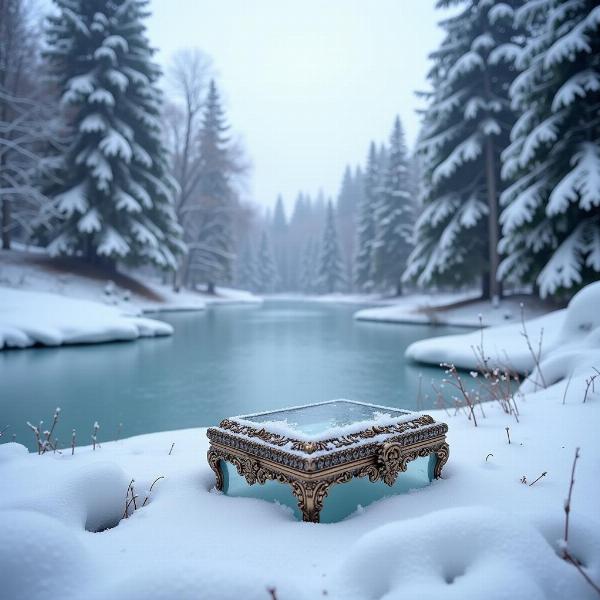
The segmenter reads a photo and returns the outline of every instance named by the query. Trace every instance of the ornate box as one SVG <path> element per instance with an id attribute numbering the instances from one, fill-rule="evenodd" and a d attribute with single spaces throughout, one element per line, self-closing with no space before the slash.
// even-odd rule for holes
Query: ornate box
<path id="1" fill-rule="evenodd" d="M 224 419 L 218 427 L 207 429 L 209 441 L 208 461 L 216 476 L 216 489 L 235 496 L 231 484 L 234 477 L 243 484 L 239 491 L 258 483 L 266 487 L 276 482 L 278 490 L 262 496 L 280 500 L 284 492 L 295 501 L 304 521 L 319 522 L 326 498 L 333 504 L 333 485 L 336 492 L 336 503 L 349 504 L 353 509 L 383 496 L 371 493 L 373 484 L 392 492 L 389 488 L 408 489 L 421 486 L 404 474 L 410 471 L 411 463 L 421 462 L 420 474 L 425 474 L 426 483 L 439 477 L 450 453 L 445 436 L 448 426 L 424 414 L 347 400 L 326 402 Z M 350 493 L 351 483 L 362 480 L 361 488 Z M 398 488 L 399 483 L 405 476 L 409 482 Z M 289 489 L 282 491 L 282 484 Z"/>

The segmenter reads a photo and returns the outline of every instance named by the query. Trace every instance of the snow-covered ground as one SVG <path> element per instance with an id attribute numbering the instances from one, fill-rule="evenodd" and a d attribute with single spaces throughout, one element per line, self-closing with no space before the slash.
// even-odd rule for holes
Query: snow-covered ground
<path id="1" fill-rule="evenodd" d="M 173 291 L 172 286 L 164 284 L 157 280 L 143 280 L 124 275 L 115 282 L 98 270 L 90 269 L 88 273 L 84 273 L 81 265 L 49 258 L 39 251 L 13 250 L 15 251 L 0 251 L 0 286 L 22 290 L 48 292 L 79 299 L 90 300 L 118 307 L 128 312 L 142 312 L 204 310 L 207 305 L 236 304 L 244 303 L 259 304 L 262 299 L 248 292 L 226 288 L 217 288 L 215 296 L 183 289 L 178 292 Z"/>
<path id="2" fill-rule="evenodd" d="M 417 361 L 434 364 L 449 362 L 462 369 L 475 369 L 480 361 L 478 348 L 483 347 L 484 356 L 494 365 L 505 366 L 522 373 L 533 372 L 529 380 L 524 383 L 528 390 L 535 380 L 549 385 L 574 373 L 585 372 L 589 375 L 594 367 L 600 370 L 600 281 L 589 285 L 573 297 L 566 309 L 552 312 L 526 322 L 524 327 L 522 322 L 477 331 L 468 334 L 431 338 L 413 343 L 406 349 L 406 356 Z M 540 369 L 535 368 L 538 361 Z"/>
<path id="3" fill-rule="evenodd" d="M 16 600 L 38 597 L 140 600 L 233 599 L 294 600 L 326 597 L 347 600 L 413 598 L 584 599 L 597 597 L 580 573 L 560 556 L 564 526 L 563 502 L 567 496 L 575 447 L 581 447 L 572 502 L 568 548 L 593 580 L 600 583 L 600 515 L 598 511 L 600 459 L 600 388 L 582 404 L 585 387 L 583 376 L 573 377 L 563 405 L 564 382 L 521 399 L 519 424 L 491 403 L 476 429 L 464 416 L 430 413 L 449 424 L 450 458 L 442 479 L 419 491 L 378 501 L 337 524 L 310 524 L 295 521 L 287 508 L 261 500 L 228 497 L 213 491 L 214 477 L 204 458 L 207 447 L 204 428 L 157 433 L 75 450 L 39 456 L 14 443 L 0 444 L 0 566 L 3 596 Z M 138 506 L 143 503 L 152 482 L 161 475 L 147 504 L 123 520 L 128 484 L 133 478 Z M 530 484 L 544 471 L 547 475 L 531 486 L 520 482 L 524 475 Z M 58 427 L 68 429 L 68 415 L 62 414 Z M 511 444 L 507 443 L 506 427 L 510 427 Z"/>
<path id="4" fill-rule="evenodd" d="M 406 312 L 411 313 L 422 308 L 443 306 L 449 304 L 471 300 L 480 296 L 478 291 L 460 291 L 458 292 L 437 292 L 433 294 L 411 293 L 401 297 L 392 297 L 376 293 L 369 294 L 363 293 L 337 293 L 314 295 L 287 293 L 272 294 L 265 297 L 272 299 L 322 303 L 329 304 L 374 305 L 378 308 L 360 310 L 357 314 L 362 316 L 364 312 L 368 316 L 372 310 L 375 316 L 379 310 L 384 312 L 395 307 L 402 307 Z M 408 318 L 407 322 L 428 322 L 417 320 L 421 317 L 417 316 L 412 319 Z M 396 319 L 368 319 L 364 320 L 374 320 L 393 321 Z"/>
<path id="5" fill-rule="evenodd" d="M 396 299 L 391 306 L 387 306 L 362 309 L 355 314 L 355 319 L 391 323 L 417 323 L 471 327 L 479 327 L 481 318 L 484 327 L 516 322 L 521 319 L 520 303 L 524 303 L 525 314 L 527 319 L 545 314 L 549 309 L 535 297 L 508 297 L 503 299 L 496 305 L 489 301 L 476 301 L 479 293 L 468 293 L 454 294 L 445 293 L 425 295 L 409 295 Z"/>
<path id="6" fill-rule="evenodd" d="M 175 293 L 171 286 L 155 282 L 143 282 L 121 274 L 114 281 L 101 277 L 101 272 L 92 268 L 86 273 L 80 264 L 52 260 L 41 252 L 0 251 L 0 348 L 25 348 L 36 344 L 53 345 L 130 340 L 143 337 L 173 334 L 172 326 L 153 318 L 143 318 L 142 313 L 206 309 L 207 305 L 246 304 L 259 304 L 262 299 L 248 292 L 226 288 L 217 288 L 215 296 L 185 290 Z"/>
<path id="7" fill-rule="evenodd" d="M 0 287 L 0 350 L 4 348 L 25 348 L 38 344 L 50 346 L 69 344 L 132 340 L 141 337 L 172 335 L 173 331 L 171 325 L 158 320 L 143 317 L 130 310 L 126 311 L 120 306 L 111 306 L 92 301 L 75 299 L 56 294 Z"/>

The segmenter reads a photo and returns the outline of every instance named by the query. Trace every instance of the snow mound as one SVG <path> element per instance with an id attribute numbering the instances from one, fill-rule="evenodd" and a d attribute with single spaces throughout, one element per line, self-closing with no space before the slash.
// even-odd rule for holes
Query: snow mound
<path id="1" fill-rule="evenodd" d="M 81 578 L 91 574 L 89 556 L 84 546 L 72 530 L 57 520 L 37 512 L 21 510 L 0 511 L 0 571 L 2 575 L 2 597 L 14 600 L 27 600 L 31 598 L 76 598 L 79 590 Z"/>
<path id="2" fill-rule="evenodd" d="M 413 520 L 391 523 L 366 534 L 351 548 L 341 567 L 339 576 L 348 586 L 348 597 L 366 600 L 390 600 L 398 598 L 444 599 L 486 598 L 490 600 L 520 598 L 535 600 L 561 599 L 574 596 L 583 598 L 591 595 L 589 588 L 572 567 L 558 556 L 540 532 L 514 515 L 482 507 L 471 506 L 438 511 Z"/>
<path id="3" fill-rule="evenodd" d="M 0 287 L 0 348 L 24 348 L 39 344 L 50 346 L 65 344 L 90 343 L 131 340 L 143 337 L 171 335 L 174 331 L 170 325 L 160 321 L 128 314 L 119 308 L 85 300 L 74 299 L 52 293 L 34 292 Z"/>
<path id="4" fill-rule="evenodd" d="M 600 363 L 600 281 L 588 285 L 572 298 L 567 308 L 528 321 L 524 324 L 535 354 L 541 337 L 542 342 L 540 368 L 547 385 L 554 383 L 584 369 L 591 371 L 591 367 Z M 458 368 L 475 369 L 479 363 L 475 351 L 483 343 L 484 352 L 492 364 L 505 365 L 523 373 L 534 371 L 535 361 L 523 333 L 523 326 L 520 322 L 465 334 L 447 336 L 418 341 L 408 347 L 405 354 L 409 359 L 438 365 L 443 362 L 453 362 Z M 535 381 L 539 380 L 536 373 L 523 384 L 522 392 L 535 391 Z"/>

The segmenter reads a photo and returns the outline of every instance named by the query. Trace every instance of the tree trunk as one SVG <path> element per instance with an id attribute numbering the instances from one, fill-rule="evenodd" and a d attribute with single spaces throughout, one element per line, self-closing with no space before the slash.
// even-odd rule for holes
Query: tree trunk
<path id="1" fill-rule="evenodd" d="M 215 293 L 215 286 L 214 282 L 208 282 L 207 285 L 207 294 L 214 295 Z"/>
<path id="2" fill-rule="evenodd" d="M 493 143 L 489 135 L 486 141 L 486 177 L 489 213 L 488 220 L 489 270 L 489 292 L 488 296 L 495 300 L 499 299 L 501 295 L 501 288 L 497 279 L 497 274 L 499 261 L 498 252 L 499 231 L 498 216 L 498 203 L 496 165 Z"/>
<path id="3" fill-rule="evenodd" d="M 396 296 L 402 296 L 403 292 L 402 283 L 399 281 L 396 286 Z"/>
<path id="4" fill-rule="evenodd" d="M 486 181 L 488 201 L 488 241 L 489 263 L 489 295 L 494 303 L 498 301 L 501 295 L 501 288 L 497 280 L 497 276 L 499 261 L 498 251 L 499 233 L 498 204 L 498 191 L 497 187 L 498 179 L 498 171 L 496 165 L 496 158 L 494 152 L 494 146 L 492 138 L 488 135 L 485 142 L 485 159 Z M 488 71 L 484 68 L 483 75 L 483 86 L 486 97 L 489 101 L 493 96 L 491 83 Z"/>
<path id="5" fill-rule="evenodd" d="M 7 250 L 11 249 L 11 233 L 10 229 L 11 225 L 11 208 L 10 201 L 6 198 L 4 198 L 1 203 L 2 203 L 2 233 L 1 237 L 2 241 L 2 249 Z"/>
<path id="6" fill-rule="evenodd" d="M 491 296 L 490 297 L 491 288 L 490 290 L 491 279 L 489 271 L 484 271 L 481 276 L 481 299 L 485 300 L 489 300 Z"/>

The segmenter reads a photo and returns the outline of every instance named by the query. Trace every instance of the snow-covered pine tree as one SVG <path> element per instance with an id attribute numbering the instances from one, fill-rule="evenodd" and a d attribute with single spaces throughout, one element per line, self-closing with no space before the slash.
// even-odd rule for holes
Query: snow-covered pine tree
<path id="1" fill-rule="evenodd" d="M 283 290 L 289 290 L 289 259 L 288 246 L 289 242 L 288 231 L 288 225 L 282 196 L 278 195 L 276 202 L 271 225 L 271 237 L 275 262 L 278 273 L 278 281 Z"/>
<path id="2" fill-rule="evenodd" d="M 358 290 L 365 291 L 372 289 L 373 283 L 371 279 L 372 269 L 372 246 L 375 236 L 375 210 L 378 202 L 380 190 L 379 186 L 380 176 L 379 172 L 377 151 L 374 143 L 372 141 L 369 151 L 366 170 L 364 177 L 364 194 L 358 208 L 356 251 L 354 261 L 354 284 Z"/>
<path id="3" fill-rule="evenodd" d="M 484 297 L 499 295 L 500 289 L 496 277 L 498 225 L 497 213 L 500 172 L 500 153 L 508 145 L 510 128 L 514 120 L 508 97 L 508 89 L 514 77 L 514 69 L 505 51 L 516 37 L 513 22 L 514 7 L 521 4 L 523 0 L 507 0 L 499 4 L 489 0 L 438 0 L 438 7 L 461 4 L 463 10 L 441 23 L 446 35 L 439 49 L 431 55 L 434 64 L 428 75 L 433 91 L 425 96 L 429 99 L 418 149 L 422 160 L 421 201 L 424 207 L 415 227 L 416 240 L 403 279 L 415 281 L 421 285 L 439 284 L 462 285 L 481 279 Z"/>
<path id="4" fill-rule="evenodd" d="M 264 293 L 273 293 L 277 288 L 279 283 L 277 271 L 269 239 L 266 231 L 262 231 L 257 262 L 256 276 L 258 285 L 258 291 Z"/>
<path id="5" fill-rule="evenodd" d="M 162 141 L 160 116 L 162 99 L 157 83 L 162 71 L 152 60 L 153 51 L 145 34 L 144 18 L 148 16 L 146 0 L 56 0 L 58 12 L 48 17 L 46 54 L 62 97 L 66 120 L 73 132 L 72 142 L 60 161 L 60 167 L 47 182 L 45 192 L 53 201 L 53 208 L 61 217 L 52 221 L 51 229 L 41 234 L 50 240 L 48 249 L 51 254 L 73 254 L 113 265 L 118 260 L 133 263 L 149 262 L 166 269 L 175 269 L 178 255 L 185 250 L 173 205 L 176 185 L 168 171 L 166 151 Z"/>
<path id="6" fill-rule="evenodd" d="M 314 235 L 310 235 L 306 241 L 302 249 L 300 263 L 299 285 L 301 293 L 311 294 L 317 291 L 317 268 L 320 254 L 318 242 Z"/>
<path id="7" fill-rule="evenodd" d="M 343 263 L 338 238 L 333 202 L 329 200 L 327 207 L 326 217 L 321 246 L 319 263 L 317 275 L 318 282 L 318 286 L 321 292 L 330 293 L 343 290 L 346 283 Z"/>
<path id="8" fill-rule="evenodd" d="M 383 185 L 375 212 L 375 237 L 372 247 L 372 278 L 376 287 L 383 291 L 394 290 L 397 296 L 402 294 L 401 277 L 406 265 L 406 261 L 411 249 L 411 242 L 414 219 L 413 205 L 409 189 L 410 184 L 409 177 L 407 152 L 402 125 L 399 117 L 396 117 L 390 139 L 387 165 L 384 171 Z"/>
<path id="9" fill-rule="evenodd" d="M 597 0 L 562 1 L 547 0 L 527 3 L 517 13 L 518 22 L 531 27 L 531 34 L 522 50 L 514 49 L 521 72 L 511 87 L 513 106 L 522 113 L 512 130 L 512 142 L 503 155 L 503 175 L 512 182 L 502 195 L 502 237 L 500 248 L 505 257 L 500 266 L 500 275 L 507 280 L 537 284 L 541 297 L 566 291 L 571 294 L 584 285 L 600 277 L 600 7 Z"/>
<path id="10" fill-rule="evenodd" d="M 242 245 L 242 249 L 237 258 L 237 275 L 236 280 L 237 284 L 243 289 L 251 291 L 257 291 L 260 285 L 258 278 L 258 268 L 255 250 L 250 236 L 247 236 Z"/>
<path id="11" fill-rule="evenodd" d="M 352 272 L 354 252 L 354 247 L 356 239 L 356 233 L 355 228 L 357 205 L 356 182 L 350 166 L 346 166 L 336 204 L 336 210 L 340 240 L 346 276 L 346 280 L 349 284 L 353 279 Z"/>
<path id="12" fill-rule="evenodd" d="M 190 234 L 194 237 L 189 241 L 190 255 L 188 273 L 186 278 L 192 285 L 199 282 L 206 283 L 208 293 L 214 293 L 215 285 L 229 283 L 232 275 L 233 250 L 232 229 L 232 215 L 234 204 L 234 197 L 230 181 L 231 161 L 227 123 L 214 80 L 211 80 L 208 93 L 202 126 L 199 134 L 200 158 L 197 175 L 198 181 L 198 198 L 196 203 L 195 232 Z"/>

